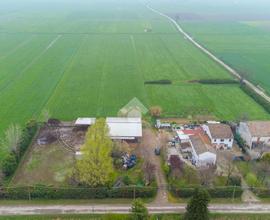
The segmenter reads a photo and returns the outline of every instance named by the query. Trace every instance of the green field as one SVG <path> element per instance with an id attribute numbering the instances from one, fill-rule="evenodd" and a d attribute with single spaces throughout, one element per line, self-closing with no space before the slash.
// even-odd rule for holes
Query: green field
<path id="1" fill-rule="evenodd" d="M 270 65 L 269 61 L 270 51 L 270 2 L 266 0 L 252 1 L 254 0 L 241 0 L 237 1 L 231 0 L 222 0 L 218 2 L 214 0 L 207 0 L 203 2 L 199 0 L 189 1 L 174 1 L 169 6 L 166 1 L 160 0 L 155 5 L 160 9 L 176 18 L 175 14 L 179 16 L 178 21 L 184 29 L 189 33 L 199 42 L 228 64 L 237 70 L 240 74 L 265 90 L 270 95 Z"/>
<path id="2" fill-rule="evenodd" d="M 250 119 L 264 119 L 270 116 L 257 104 L 243 93 L 237 85 L 223 85 L 215 86 L 190 83 L 190 80 L 202 79 L 231 78 L 228 73 L 197 49 L 178 33 L 171 23 L 150 11 L 139 1 L 110 0 L 92 1 L 67 1 L 61 0 L 53 1 L 13 0 L 0 2 L 0 132 L 13 122 L 21 124 L 34 117 L 38 118 L 44 109 L 48 109 L 53 116 L 65 120 L 71 120 L 80 116 L 99 116 L 116 115 L 119 109 L 134 97 L 139 98 L 145 106 L 160 105 L 164 110 L 164 116 L 175 116 L 186 117 L 190 115 L 213 115 L 221 119 L 235 119 L 244 113 L 249 115 Z M 173 85 L 144 85 L 145 80 L 172 79 Z"/>

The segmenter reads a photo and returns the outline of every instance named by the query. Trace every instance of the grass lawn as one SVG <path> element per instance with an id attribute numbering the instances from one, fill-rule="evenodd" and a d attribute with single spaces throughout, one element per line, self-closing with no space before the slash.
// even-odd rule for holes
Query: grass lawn
<path id="1" fill-rule="evenodd" d="M 60 144 L 52 144 L 47 146 L 41 146 L 34 144 L 31 148 L 19 167 L 15 174 L 14 178 L 12 180 L 10 185 L 29 185 L 40 184 L 60 186 L 67 185 L 67 178 L 68 174 L 72 169 L 74 160 L 73 153 L 65 148 Z"/>
<path id="2" fill-rule="evenodd" d="M 0 128 L 0 134 L 11 123 L 23 124 L 32 117 L 38 118 L 43 109 L 48 109 L 53 116 L 64 120 L 71 120 L 80 116 L 112 116 L 117 114 L 118 110 L 134 97 L 139 98 L 145 106 L 161 105 L 164 110 L 164 116 L 177 116 L 186 117 L 190 115 L 204 114 L 213 115 L 221 119 L 233 120 L 243 113 L 247 113 L 251 119 L 266 119 L 270 117 L 263 109 L 247 96 L 236 86 L 208 86 L 189 83 L 188 81 L 199 79 L 232 78 L 227 72 L 183 38 L 167 20 L 158 15 L 151 12 L 142 3 L 135 1 L 114 0 L 94 1 L 76 1 L 63 4 L 63 0 L 52 1 L 53 9 L 40 3 L 34 3 L 28 0 L 22 5 L 19 0 L 12 2 L 1 2 L 0 7 L 3 17 L 0 22 L 0 115 L 1 119 Z M 174 84 L 165 86 L 144 85 L 145 80 L 159 80 L 170 79 Z M 149 32 L 144 31 L 148 28 Z"/>

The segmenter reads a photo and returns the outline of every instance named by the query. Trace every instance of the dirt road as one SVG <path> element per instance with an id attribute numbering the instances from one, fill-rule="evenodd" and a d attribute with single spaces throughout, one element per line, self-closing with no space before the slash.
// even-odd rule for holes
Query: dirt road
<path id="1" fill-rule="evenodd" d="M 167 15 L 155 9 L 148 5 L 146 5 L 147 8 L 153 12 L 160 15 L 161 16 L 166 18 L 173 23 L 179 32 L 183 34 L 186 38 L 187 39 L 198 48 L 206 54 L 212 59 L 216 62 L 222 66 L 229 72 L 233 75 L 240 80 L 241 79 L 242 79 L 241 75 L 235 70 L 222 61 L 217 57 L 201 45 L 192 38 L 189 34 L 185 32 L 175 20 Z M 264 92 L 249 81 L 245 79 L 242 81 L 255 92 L 269 102 L 270 102 L 270 97 Z"/>
<path id="2" fill-rule="evenodd" d="M 163 173 L 161 166 L 160 156 L 155 156 L 154 151 L 155 147 L 160 145 L 159 141 L 158 134 L 149 127 L 150 128 L 145 128 L 143 132 L 143 137 L 140 146 L 141 156 L 144 157 L 144 160 L 148 160 L 155 165 L 155 173 L 158 189 L 157 195 L 154 201 L 153 200 L 153 204 L 163 205 L 168 203 L 167 192 L 167 184 L 166 179 Z"/>

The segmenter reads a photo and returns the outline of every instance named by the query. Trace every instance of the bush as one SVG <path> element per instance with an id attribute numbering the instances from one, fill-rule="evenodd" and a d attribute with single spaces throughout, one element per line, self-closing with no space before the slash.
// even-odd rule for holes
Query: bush
<path id="1" fill-rule="evenodd" d="M 261 198 L 270 198 L 270 189 L 268 188 L 253 188 L 251 189 L 255 195 Z"/>
<path id="2" fill-rule="evenodd" d="M 137 220 L 147 220 L 148 218 L 148 211 L 143 202 L 139 199 L 135 199 L 132 204 L 132 219 Z"/>
<path id="3" fill-rule="evenodd" d="M 20 187 L 2 188 L 0 191 L 0 199 L 30 199 L 28 198 L 35 199 L 94 199 L 99 198 L 97 199 L 108 198 L 132 198 L 136 197 L 145 198 L 154 197 L 157 189 L 153 187 L 132 187 L 110 188 L 105 188 L 107 187 L 101 188 L 68 188 L 70 187 L 62 188 L 52 187 L 41 185 L 37 185 L 29 187 Z"/>
<path id="4" fill-rule="evenodd" d="M 236 141 L 238 145 L 241 149 L 243 153 L 246 153 L 246 148 L 245 150 L 246 143 L 245 142 L 240 135 L 241 134 L 236 133 L 235 136 L 235 141 Z"/>
<path id="5" fill-rule="evenodd" d="M 2 164 L 2 168 L 3 172 L 5 175 L 6 176 L 10 176 L 14 173 L 16 169 L 18 164 L 17 162 L 16 155 L 12 152 L 3 160 Z"/>
<path id="6" fill-rule="evenodd" d="M 245 178 L 248 185 L 248 186 L 253 187 L 259 186 L 258 185 L 258 180 L 256 175 L 252 173 L 248 173 L 246 176 L 246 178 Z"/>
<path id="7" fill-rule="evenodd" d="M 220 187 L 206 188 L 212 199 L 213 198 L 230 198 L 235 197 L 233 198 L 241 197 L 243 191 L 241 187 L 235 187 L 230 186 L 226 187 Z M 194 190 L 194 188 L 184 188 L 180 187 L 182 188 L 172 188 L 171 191 L 176 197 L 187 198 L 193 196 Z"/>
<path id="8" fill-rule="evenodd" d="M 38 124 L 33 120 L 32 120 L 28 122 L 23 130 L 22 140 L 18 148 L 19 149 L 19 153 L 18 157 L 13 153 L 15 152 L 10 152 L 6 158 L 2 161 L 2 165 L 3 173 L 4 173 L 6 177 L 12 176 L 16 170 L 17 167 L 21 159 L 31 142 L 38 128 Z M 15 162 L 14 160 L 15 158 Z"/>
<path id="9" fill-rule="evenodd" d="M 228 181 L 228 185 L 231 186 L 241 186 L 241 177 L 239 176 L 229 176 Z"/>
<path id="10" fill-rule="evenodd" d="M 154 84 L 165 85 L 172 84 L 172 81 L 170 80 L 162 79 L 164 80 L 159 80 L 145 81 L 144 84 Z"/>
<path id="11" fill-rule="evenodd" d="M 125 175 L 123 178 L 123 183 L 126 185 L 130 185 L 131 184 L 131 180 L 130 180 L 129 176 Z"/>

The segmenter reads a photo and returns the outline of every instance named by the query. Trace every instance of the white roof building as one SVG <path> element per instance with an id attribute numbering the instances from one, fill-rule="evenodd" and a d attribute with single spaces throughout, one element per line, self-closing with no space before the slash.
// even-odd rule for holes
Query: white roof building
<path id="1" fill-rule="evenodd" d="M 96 120 L 96 118 L 78 118 L 75 123 L 75 125 L 78 125 L 89 126 L 94 124 Z"/>
<path id="2" fill-rule="evenodd" d="M 134 140 L 134 139 L 142 137 L 142 123 L 141 118 L 132 118 L 114 117 L 109 117 L 105 119 L 109 128 L 109 134 L 112 139 L 127 140 Z"/>

